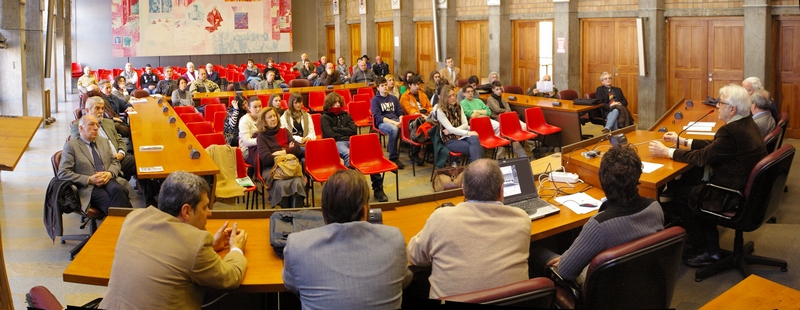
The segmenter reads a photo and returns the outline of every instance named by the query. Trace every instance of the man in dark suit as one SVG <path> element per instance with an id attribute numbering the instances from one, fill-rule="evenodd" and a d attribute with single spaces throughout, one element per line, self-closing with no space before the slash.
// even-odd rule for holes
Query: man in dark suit
<path id="1" fill-rule="evenodd" d="M 135 160 L 132 153 L 127 151 L 129 149 L 123 139 L 118 133 L 112 120 L 104 118 L 104 100 L 100 97 L 95 96 L 87 99 L 85 104 L 84 115 L 94 115 L 99 123 L 98 135 L 108 140 L 111 148 L 114 152 L 114 155 L 120 163 L 120 169 L 122 173 L 122 177 L 130 182 L 131 177 L 136 175 L 136 167 Z M 79 139 L 80 136 L 78 120 L 71 122 L 70 129 L 71 139 Z"/>
<path id="2" fill-rule="evenodd" d="M 627 109 L 628 103 L 621 89 L 612 85 L 613 79 L 612 75 L 607 72 L 603 72 L 600 77 L 602 85 L 596 88 L 596 97 L 603 105 L 603 114 L 606 119 L 606 123 L 603 130 L 603 133 L 608 133 L 622 127 L 632 124 L 632 122 L 629 111 Z"/>
<path id="3" fill-rule="evenodd" d="M 672 201 L 664 204 L 665 213 L 677 213 L 688 233 L 687 244 L 693 247 L 684 254 L 684 263 L 690 266 L 699 267 L 708 265 L 719 259 L 719 234 L 714 223 L 699 217 L 689 208 L 698 198 L 696 187 L 704 183 L 701 178 L 714 184 L 743 191 L 746 185 L 752 168 L 768 154 L 757 126 L 750 115 L 750 98 L 746 89 L 738 85 L 732 84 L 719 89 L 720 100 L 717 104 L 719 118 L 727 123 L 717 130 L 713 140 L 699 140 L 680 138 L 673 132 L 666 133 L 663 138 L 664 142 L 676 143 L 678 148 L 667 148 L 663 143 L 656 141 L 650 142 L 649 149 L 653 155 L 673 158 L 676 161 L 689 163 L 697 167 L 683 174 L 680 179 L 667 183 L 667 190 L 662 196 L 671 197 Z M 728 201 L 722 193 L 711 199 L 704 199 L 704 208 L 709 208 L 716 203 L 721 210 L 728 210 L 733 206 L 722 205 L 722 201 Z"/>
<path id="4" fill-rule="evenodd" d="M 58 179 L 70 181 L 78 187 L 81 204 L 83 209 L 87 209 L 89 204 L 107 214 L 108 208 L 112 206 L 117 207 L 131 207 L 128 190 L 123 184 L 128 182 L 121 178 L 120 164 L 114 155 L 109 143 L 104 137 L 98 137 L 99 124 L 95 115 L 87 114 L 80 119 L 79 128 L 80 135 L 78 139 L 72 139 L 65 143 L 58 173 Z"/>

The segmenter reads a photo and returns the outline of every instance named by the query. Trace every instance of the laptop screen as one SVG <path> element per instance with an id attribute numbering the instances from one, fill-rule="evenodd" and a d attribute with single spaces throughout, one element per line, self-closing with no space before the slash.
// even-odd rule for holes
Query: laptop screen
<path id="1" fill-rule="evenodd" d="M 523 200 L 538 197 L 537 191 L 529 160 L 527 157 L 499 160 L 498 163 L 505 179 L 503 193 L 505 203 L 512 203 Z"/>

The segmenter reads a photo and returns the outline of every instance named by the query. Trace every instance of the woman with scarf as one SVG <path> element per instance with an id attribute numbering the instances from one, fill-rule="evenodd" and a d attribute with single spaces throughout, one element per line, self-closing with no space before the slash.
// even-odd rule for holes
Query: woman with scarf
<path id="1" fill-rule="evenodd" d="M 281 127 L 285 128 L 290 131 L 294 141 L 304 146 L 308 141 L 316 139 L 316 131 L 312 120 L 309 114 L 302 109 L 303 105 L 302 95 L 298 92 L 293 92 L 290 96 L 287 110 L 285 111 L 280 119 Z M 301 157 L 304 157 L 305 151 L 305 147 L 301 145 Z"/>
<path id="2" fill-rule="evenodd" d="M 456 93 L 452 87 L 448 85 L 442 87 L 439 95 L 443 102 L 438 104 L 436 119 L 440 122 L 441 138 L 447 148 L 451 151 L 469 155 L 469 163 L 483 157 L 484 150 L 479 141 L 477 132 L 473 131 L 469 131 L 469 124 L 466 116 L 456 98 Z"/>
<path id="3" fill-rule="evenodd" d="M 258 130 L 257 143 L 258 160 L 260 160 L 262 175 L 267 183 L 270 184 L 268 191 L 270 198 L 270 202 L 272 206 L 280 205 L 281 208 L 298 208 L 303 206 L 305 195 L 303 176 L 297 176 L 286 179 L 272 179 L 270 173 L 273 167 L 276 163 L 275 158 L 282 155 L 291 154 L 299 157 L 300 153 L 300 147 L 291 137 L 288 131 L 280 127 L 279 116 L 274 108 L 267 107 L 259 111 L 257 125 Z M 281 139 L 283 143 L 279 142 L 278 135 L 286 135 L 286 139 Z"/>

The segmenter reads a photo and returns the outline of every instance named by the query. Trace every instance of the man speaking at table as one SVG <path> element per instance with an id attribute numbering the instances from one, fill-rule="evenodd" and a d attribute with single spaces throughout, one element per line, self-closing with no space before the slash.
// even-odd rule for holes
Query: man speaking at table
<path id="1" fill-rule="evenodd" d="M 687 243 L 692 247 L 684 253 L 684 263 L 689 266 L 700 267 L 708 265 L 719 259 L 719 233 L 714 223 L 697 216 L 689 208 L 699 197 L 697 189 L 705 180 L 713 184 L 743 191 L 747 183 L 751 170 L 767 153 L 758 128 L 750 114 L 751 101 L 746 89 L 740 86 L 732 84 L 719 89 L 720 100 L 717 104 L 719 119 L 726 123 L 717 130 L 713 140 L 699 140 L 680 138 L 673 132 L 666 133 L 663 138 L 664 142 L 675 143 L 681 148 L 668 148 L 658 141 L 650 141 L 649 150 L 653 155 L 673 158 L 676 161 L 689 163 L 700 168 L 692 169 L 682 175 L 680 179 L 667 183 L 667 190 L 661 196 L 671 197 L 673 201 L 663 204 L 666 213 L 678 213 L 688 234 Z M 704 208 L 713 210 L 716 203 L 716 211 L 728 210 L 735 206 L 721 204 L 728 201 L 736 201 L 722 192 L 703 199 Z"/>
<path id="2" fill-rule="evenodd" d="M 237 223 L 233 223 L 233 228 L 227 228 L 228 222 L 224 223 L 213 236 L 205 229 L 207 218 L 211 216 L 208 194 L 210 189 L 208 183 L 200 177 L 183 171 L 176 171 L 168 176 L 161 187 L 159 206 L 136 210 L 129 214 L 122 225 L 114 256 L 107 293 L 99 307 L 103 309 L 200 309 L 206 287 L 218 289 L 232 289 L 239 286 L 245 272 L 247 260 L 242 253 L 248 236 L 243 230 L 238 230 Z M 222 259 L 218 253 L 229 245 L 231 250 Z"/>

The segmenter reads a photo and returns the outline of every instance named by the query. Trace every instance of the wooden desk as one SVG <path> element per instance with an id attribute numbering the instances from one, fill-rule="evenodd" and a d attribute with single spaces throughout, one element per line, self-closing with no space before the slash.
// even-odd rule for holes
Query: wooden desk
<path id="1" fill-rule="evenodd" d="M 137 167 L 137 175 L 138 179 L 165 178 L 171 173 L 178 170 L 183 170 L 198 175 L 215 175 L 219 172 L 219 168 L 205 151 L 202 146 L 171 107 L 165 103 L 159 107 L 156 99 L 149 97 L 147 103 L 133 103 L 136 114 L 129 114 L 132 140 L 134 145 L 133 149 Z M 146 145 L 164 145 L 164 150 L 155 152 L 141 152 L 138 147 Z M 150 172 L 146 173 L 138 172 L 138 167 L 151 167 L 160 165 L 164 170 L 160 172 Z M 199 159 L 190 159 L 190 152 L 192 148 L 197 149 L 201 154 Z M 186 132 L 186 138 L 178 138 L 177 133 L 178 127 Z M 175 116 L 177 122 L 169 124 L 169 116 Z M 163 105 L 168 108 L 168 112 L 162 112 Z"/>
<path id="2" fill-rule="evenodd" d="M 720 127 L 726 123 L 719 119 L 716 107 L 709 106 L 701 103 L 694 103 L 693 107 L 688 107 L 685 102 L 681 102 L 675 105 L 660 118 L 653 126 L 648 129 L 651 131 L 658 131 L 661 127 L 666 127 L 667 131 L 673 131 L 677 133 L 681 132 L 686 125 L 697 120 L 705 115 L 708 115 L 700 121 L 702 122 L 715 122 L 716 126 L 712 130 L 714 133 Z M 702 139 L 713 139 L 713 135 L 694 135 L 686 133 L 693 130 L 690 128 L 680 136 L 683 138 Z M 683 114 L 683 119 L 675 119 L 675 113 L 679 111 Z M 709 115 L 708 112 L 713 110 L 715 112 Z"/>
<path id="3" fill-rule="evenodd" d="M 586 112 L 595 109 L 601 108 L 601 105 L 586 106 L 582 105 L 574 105 L 571 100 L 565 100 L 504 93 L 503 98 L 507 100 L 513 110 L 519 114 L 523 121 L 525 118 L 524 110 L 528 108 L 537 106 L 542 108 L 545 118 L 549 124 L 562 128 L 561 135 L 561 146 L 572 144 L 581 141 L 581 136 L 582 132 L 580 118 L 580 113 Z M 562 106 L 553 106 L 552 102 L 560 102 Z M 508 96 L 515 96 L 516 100 L 509 100 Z"/>
<path id="4" fill-rule="evenodd" d="M 269 243 L 269 217 L 273 210 L 260 210 L 256 211 L 235 211 L 227 213 L 235 218 L 223 219 L 229 216 L 223 211 L 215 211 L 205 227 L 212 233 L 221 226 L 224 221 L 237 222 L 240 228 L 246 230 L 249 235 L 245 251 L 249 263 L 242 283 L 236 291 L 249 292 L 285 292 L 282 279 L 283 261 L 276 256 Z M 107 286 L 117 241 L 124 217 L 120 216 L 109 216 L 63 273 L 63 281 L 68 282 Z M 427 202 L 401 207 L 383 212 L 384 224 L 398 227 L 404 235 L 406 243 L 421 230 L 430 215 L 441 202 L 450 201 L 456 203 L 464 200 L 462 196 L 434 202 Z M 538 240 L 582 225 L 597 212 L 578 215 L 565 207 L 561 207 L 562 211 L 556 215 L 533 221 L 531 240 Z M 599 189 L 592 189 L 588 193 L 597 198 L 605 196 Z"/>
<path id="5" fill-rule="evenodd" d="M 751 275 L 705 305 L 700 309 L 796 309 L 800 308 L 800 291 L 779 284 L 760 277 L 756 275 Z"/>
<path id="6" fill-rule="evenodd" d="M 42 121 L 42 117 L 20 116 L 0 116 L 0 126 L 2 133 L 0 133 L 0 170 L 13 171 L 15 168 L 24 152 L 27 148 L 32 138 L 35 134 Z"/>
<path id="7" fill-rule="evenodd" d="M 643 173 L 639 179 L 639 194 L 645 197 L 658 198 L 658 189 L 669 181 L 691 168 L 690 164 L 674 161 L 672 159 L 664 157 L 655 157 L 651 155 L 648 149 L 648 142 L 654 140 L 661 140 L 663 133 L 659 132 L 636 130 L 625 133 L 630 144 L 637 144 L 638 154 L 643 162 L 657 163 L 665 165 L 651 173 Z M 580 154 L 584 149 L 578 149 L 573 152 L 571 151 L 563 153 L 563 162 L 568 163 L 567 170 L 578 174 L 582 180 L 600 189 L 598 173 L 602 155 L 594 158 L 588 159 L 584 157 Z M 596 150 L 604 152 L 612 146 L 607 140 L 597 144 Z M 586 149 L 592 149 L 596 143 L 589 143 Z"/>

